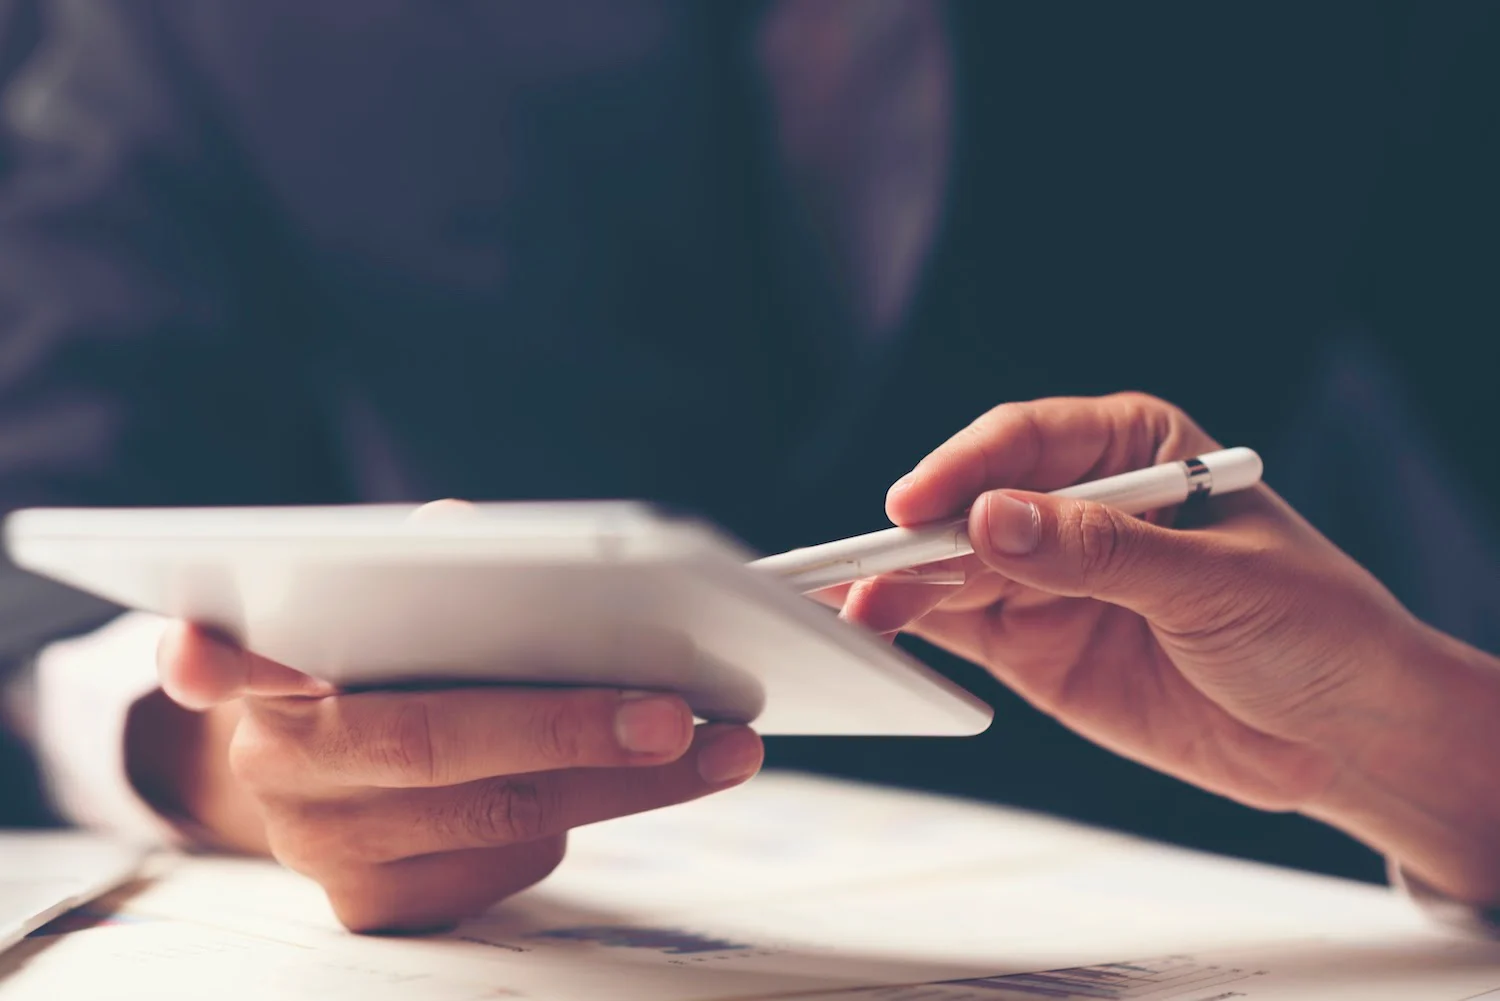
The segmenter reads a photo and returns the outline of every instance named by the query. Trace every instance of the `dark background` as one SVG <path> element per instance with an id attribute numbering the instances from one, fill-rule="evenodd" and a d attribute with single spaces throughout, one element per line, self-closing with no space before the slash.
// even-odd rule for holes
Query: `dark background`
<path id="1" fill-rule="evenodd" d="M 951 165 L 936 234 L 899 329 L 876 343 L 838 290 L 831 243 L 808 231 L 778 166 L 785 152 L 753 38 L 768 5 L 730 2 L 380 3 L 209 0 L 118 4 L 0 2 L 0 55 L 11 78 L 0 193 L 0 508 L 36 503 L 284 503 L 641 495 L 708 514 L 766 552 L 881 527 L 884 488 L 945 437 L 1002 400 L 1145 389 L 1181 404 L 1221 441 L 1260 449 L 1273 485 L 1432 623 L 1497 650 L 1495 336 L 1500 329 L 1497 116 L 1500 16 L 1484 3 L 1028 4 L 960 0 L 942 7 L 954 62 Z M 1383 878 L 1379 860 L 1344 837 L 1302 818 L 1251 812 L 1093 748 L 968 666 L 924 648 L 922 654 L 998 708 L 991 732 L 971 741 L 770 740 L 770 762 L 994 799 L 1218 850 L 1365 878 Z M 0 651 L 16 664 L 46 638 L 87 627 L 108 611 L 12 573 L 0 578 Z M 15 110 L 42 95 L 48 113 L 29 122 Z"/>

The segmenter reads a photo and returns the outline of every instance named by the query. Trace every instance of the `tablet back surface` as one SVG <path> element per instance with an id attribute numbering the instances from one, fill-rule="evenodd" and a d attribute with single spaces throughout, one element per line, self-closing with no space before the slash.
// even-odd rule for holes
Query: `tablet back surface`
<path id="1" fill-rule="evenodd" d="M 14 513 L 5 522 L 7 548 L 16 564 L 124 605 L 212 626 L 262 655 L 345 687 L 470 682 L 592 685 L 680 691 L 702 718 L 753 721 L 766 734 L 968 735 L 982 731 L 990 720 L 990 708 L 916 660 L 744 564 L 755 555 L 700 521 L 666 517 L 643 505 L 607 502 L 485 503 L 442 517 L 411 519 L 412 506 L 180 509 L 39 509 Z"/>

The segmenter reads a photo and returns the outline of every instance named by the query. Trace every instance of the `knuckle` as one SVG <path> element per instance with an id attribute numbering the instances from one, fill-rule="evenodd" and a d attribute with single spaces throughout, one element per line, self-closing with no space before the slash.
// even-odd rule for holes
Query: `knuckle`
<path id="1" fill-rule="evenodd" d="M 1079 573 L 1084 581 L 1095 581 L 1112 574 L 1117 568 L 1123 546 L 1121 525 L 1117 513 L 1102 505 L 1081 503 L 1070 506 L 1068 510 L 1068 526 L 1077 547 Z"/>
<path id="2" fill-rule="evenodd" d="M 1164 401 L 1140 391 L 1127 391 L 1104 398 L 1104 408 L 1110 433 L 1109 455 L 1113 463 L 1130 467 L 1152 463 L 1162 459 L 1161 448 L 1171 441 L 1173 430 L 1179 423 L 1174 416 L 1175 408 Z"/>
<path id="3" fill-rule="evenodd" d="M 462 835 L 480 845 L 501 845 L 534 840 L 546 832 L 549 811 L 544 802 L 544 795 L 538 783 L 524 779 L 508 778 L 482 783 L 478 794 L 465 799 L 462 803 L 458 820 Z"/>
<path id="4" fill-rule="evenodd" d="M 1160 412 L 1171 412 L 1177 410 L 1174 405 L 1152 394 L 1137 390 L 1129 390 L 1113 394 L 1108 398 L 1122 405 L 1126 409 L 1142 415 Z"/>
<path id="5" fill-rule="evenodd" d="M 1027 466 L 1034 468 L 1040 460 L 1044 447 L 1044 435 L 1036 406 L 1029 403 L 1012 403 L 1008 419 L 1013 423 L 1015 447 L 1028 457 Z"/>
<path id="6" fill-rule="evenodd" d="M 419 696 L 400 698 L 386 726 L 368 742 L 367 751 L 375 767 L 383 773 L 393 773 L 401 779 L 424 785 L 438 784 L 441 777 L 435 746 L 431 711 L 426 699 Z"/>
<path id="7" fill-rule="evenodd" d="M 296 700 L 279 700 L 246 699 L 243 704 L 246 709 L 235 728 L 228 750 L 228 763 L 232 775 L 254 793 L 267 794 L 309 786 L 318 777 L 320 760 L 319 735 L 323 730 L 321 707 Z"/>
<path id="8" fill-rule="evenodd" d="M 584 722 L 573 708 L 572 703 L 564 701 L 539 710 L 531 727 L 533 743 L 546 760 L 558 763 L 570 763 L 582 760 L 584 749 Z"/>
<path id="9" fill-rule="evenodd" d="M 1008 424 L 1018 421 L 1024 421 L 1028 419 L 1032 411 L 1032 404 L 1022 401 L 1007 401 L 997 405 L 990 410 L 987 415 L 989 421 L 995 424 Z"/>
<path id="10" fill-rule="evenodd" d="M 252 720 L 245 720 L 238 725 L 228 747 L 228 765 L 231 774 L 240 784 L 257 797 L 286 784 L 289 777 L 297 773 L 296 762 L 285 741 Z"/>
<path id="11" fill-rule="evenodd" d="M 979 422 L 972 426 L 981 440 L 988 440 L 995 437 L 997 433 L 1001 434 L 1009 441 L 1014 441 L 1019 448 L 1035 450 L 1039 447 L 1041 432 L 1036 403 L 1016 401 L 1001 404 L 989 412 L 987 421 Z"/>
<path id="12" fill-rule="evenodd" d="M 964 464 L 976 471 L 979 487 L 985 488 L 1012 484 L 1001 482 L 995 458 L 1002 452 L 1017 453 L 1023 457 L 1022 467 L 1034 466 L 1041 449 L 1042 433 L 1035 404 L 1028 402 L 1007 402 L 996 406 L 953 436 L 946 447 L 962 457 Z"/>
<path id="13" fill-rule="evenodd" d="M 968 425 L 950 439 L 946 447 L 950 455 L 956 457 L 965 465 L 979 472 L 979 483 L 984 484 L 989 483 L 988 460 L 990 442 L 995 436 L 995 428 L 981 421 Z"/>
<path id="14" fill-rule="evenodd" d="M 1141 461 L 1164 461 L 1198 451 L 1207 437 L 1190 416 L 1176 404 L 1153 395 L 1137 391 L 1128 391 L 1111 398 L 1120 401 L 1121 415 L 1128 429 L 1132 455 L 1141 457 Z"/>

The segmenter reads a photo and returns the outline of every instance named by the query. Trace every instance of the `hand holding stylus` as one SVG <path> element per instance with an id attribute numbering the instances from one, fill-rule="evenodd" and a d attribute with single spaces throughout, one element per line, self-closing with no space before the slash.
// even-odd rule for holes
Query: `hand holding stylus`
<path id="1" fill-rule="evenodd" d="M 843 602 L 843 616 L 883 634 L 909 631 L 977 662 L 1048 714 L 1110 749 L 1221 794 L 1261 808 L 1301 811 L 1343 828 L 1396 859 L 1426 883 L 1457 899 L 1500 904 L 1500 811 L 1492 721 L 1500 716 L 1500 662 L 1419 622 L 1378 582 L 1262 484 L 1212 501 L 1194 528 L 1169 527 L 1170 513 L 1147 520 L 1058 488 L 1084 480 L 1215 453 L 1219 446 L 1176 407 L 1137 393 L 1097 399 L 1059 399 L 998 407 L 926 457 L 887 496 L 887 513 L 899 527 L 937 524 L 967 509 L 966 532 L 975 553 L 942 563 L 965 581 L 959 587 L 907 583 L 879 576 L 819 595 Z"/>

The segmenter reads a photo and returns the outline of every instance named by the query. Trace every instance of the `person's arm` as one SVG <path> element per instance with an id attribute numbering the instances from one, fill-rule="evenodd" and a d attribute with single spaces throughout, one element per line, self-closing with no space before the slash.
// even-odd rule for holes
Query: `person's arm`
<path id="1" fill-rule="evenodd" d="M 1395 860 L 1407 874 L 1448 899 L 1481 907 L 1500 903 L 1500 743 L 1492 738 L 1500 707 L 1500 660 L 1427 627 L 1264 485 L 1183 513 L 1191 527 L 1166 527 L 1172 511 L 1148 520 L 1040 493 L 1085 479 L 1189 456 L 1220 447 L 1178 410 L 1150 397 L 1130 394 L 1096 400 L 1051 400 L 997 408 L 928 456 L 892 489 L 887 512 L 900 525 L 932 521 L 968 508 L 975 555 L 957 564 L 969 577 L 959 589 L 876 581 L 859 583 L 840 595 L 846 616 L 884 633 L 906 628 L 984 665 L 1031 701 L 1086 736 L 1137 760 L 1254 807 L 1304 812 L 1350 832 Z"/>
<path id="2" fill-rule="evenodd" d="M 1500 908 L 1500 751 L 1494 733 L 1494 721 L 1500 718 L 1500 660 L 1418 623 L 1407 636 L 1409 644 L 1391 647 L 1386 656 L 1398 668 L 1380 697 L 1389 710 L 1352 730 L 1347 739 L 1351 762 L 1304 811 L 1345 830 L 1386 853 L 1403 882 L 1419 900 L 1477 905 L 1469 911 L 1493 921 Z"/>

